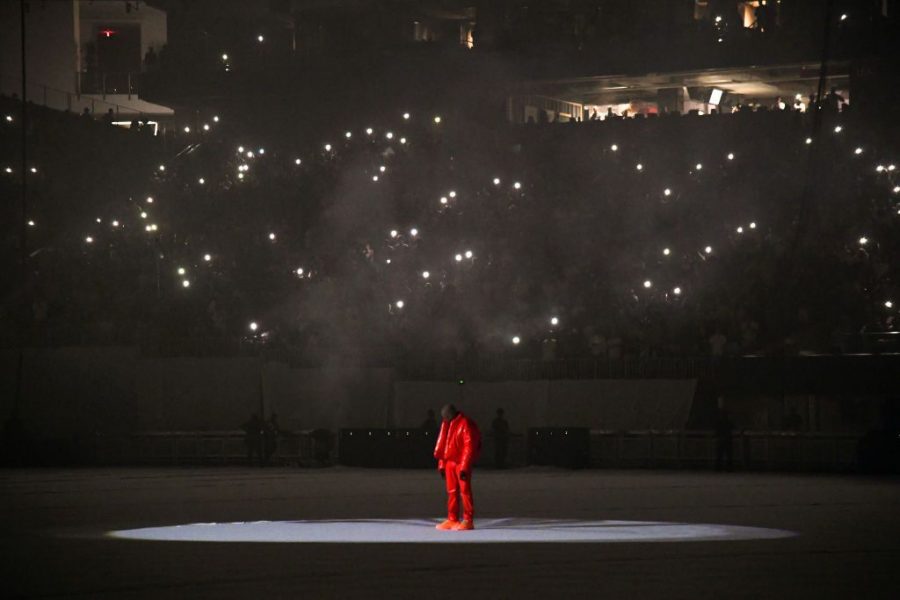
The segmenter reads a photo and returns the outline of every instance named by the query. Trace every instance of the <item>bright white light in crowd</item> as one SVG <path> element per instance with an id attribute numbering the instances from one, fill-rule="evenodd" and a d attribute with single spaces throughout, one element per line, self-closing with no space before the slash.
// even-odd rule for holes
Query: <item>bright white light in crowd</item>
<path id="1" fill-rule="evenodd" d="M 331 144 L 326 144 L 325 143 L 324 148 L 326 152 L 330 152 L 332 148 Z"/>
<path id="2" fill-rule="evenodd" d="M 30 221 L 27 221 L 28 226 L 34 227 L 35 226 L 35 222 L 32 220 L 28 220 Z"/>
<path id="3" fill-rule="evenodd" d="M 463 257 L 461 254 L 456 254 L 454 258 L 458 262 L 462 261 Z"/>
<path id="4" fill-rule="evenodd" d="M 493 184 L 496 185 L 500 185 L 501 181 L 500 179 L 495 177 L 493 180 Z"/>
<path id="5" fill-rule="evenodd" d="M 900 193 L 900 186 L 895 186 L 892 191 L 894 192 L 892 193 Z"/>
<path id="6" fill-rule="evenodd" d="M 203 257 L 204 261 L 208 262 L 211 261 L 211 257 L 212 258 L 210 254 L 205 254 Z"/>
<path id="7" fill-rule="evenodd" d="M 256 331 L 258 328 L 258 324 L 255 322 L 251 322 L 249 325 L 249 327 L 251 331 Z"/>
<path id="8" fill-rule="evenodd" d="M 216 116 L 213 116 L 213 121 L 217 123 L 219 122 L 219 118 L 216 114 Z"/>
<path id="9" fill-rule="evenodd" d="M 149 224 L 145 226 L 145 231 L 147 232 L 151 232 L 152 230 L 151 224 L 150 226 Z"/>
<path id="10" fill-rule="evenodd" d="M 204 124 L 203 126 L 203 130 L 205 131 L 209 131 L 210 127 L 208 124 Z"/>
<path id="11" fill-rule="evenodd" d="M 185 133 L 189 133 L 190 132 L 190 128 L 189 126 L 185 126 L 183 129 L 183 130 Z"/>
<path id="12" fill-rule="evenodd" d="M 447 197 L 441 197 L 440 199 L 440 203 L 443 204 L 447 204 L 448 200 Z"/>
<path id="13" fill-rule="evenodd" d="M 465 258 L 470 259 L 473 257 L 473 253 L 471 250 L 467 250 L 465 253 Z"/>
<path id="14" fill-rule="evenodd" d="M 430 275 L 429 271 L 424 271 L 422 272 L 422 276 L 424 279 L 428 279 L 430 276 Z"/>
<path id="15" fill-rule="evenodd" d="M 154 201 L 153 197 L 149 196 L 146 199 L 146 201 L 148 204 L 152 204 Z"/>
<path id="16" fill-rule="evenodd" d="M 734 155 L 733 153 L 729 153 L 727 156 L 728 161 L 729 160 L 733 160 L 734 159 Z"/>
<path id="17" fill-rule="evenodd" d="M 839 125 L 834 127 L 834 133 L 840 133 L 842 130 L 842 126 Z"/>
<path id="18" fill-rule="evenodd" d="M 551 316 L 550 323 L 553 327 L 554 326 L 558 325 L 559 321 L 558 317 L 554 317 L 556 316 L 552 317 Z"/>
<path id="19" fill-rule="evenodd" d="M 720 23 L 722 21 L 722 17 L 721 16 L 717 16 L 716 15 L 715 20 L 716 23 Z"/>
<path id="20" fill-rule="evenodd" d="M 840 15 L 840 20 L 843 21 L 847 20 L 848 16 L 846 13 L 844 13 Z"/>
<path id="21" fill-rule="evenodd" d="M 365 130 L 367 135 L 372 135 L 373 131 L 374 130 L 370 127 Z"/>
<path id="22" fill-rule="evenodd" d="M 103 223 L 102 222 L 101 218 L 96 218 L 96 221 L 99 225 L 99 223 Z"/>
<path id="23" fill-rule="evenodd" d="M 158 168 L 161 171 L 165 171 L 165 165 L 160 164 Z"/>
<path id="24" fill-rule="evenodd" d="M 4 169 L 7 174 L 11 174 L 13 171 L 11 167 L 8 166 Z"/>
<path id="25" fill-rule="evenodd" d="M 177 270 L 177 273 L 180 275 L 184 275 L 186 272 L 185 268 L 181 267 L 180 266 Z"/>
<path id="26" fill-rule="evenodd" d="M 757 226 L 756 222 L 752 222 L 749 224 L 749 228 L 751 229 L 755 229 Z"/>
<path id="27" fill-rule="evenodd" d="M 663 255 L 665 256 L 669 256 L 671 252 L 669 248 L 664 248 L 663 251 Z"/>
<path id="28" fill-rule="evenodd" d="M 441 117 L 439 116 L 435 116 L 434 119 L 434 123 L 436 124 L 440 124 L 441 122 Z"/>
<path id="29" fill-rule="evenodd" d="M 641 171 L 643 169 L 643 165 L 640 163 L 639 162 L 636 166 L 636 170 Z"/>
<path id="30" fill-rule="evenodd" d="M 722 43 L 723 42 L 723 38 L 721 37 L 720 36 L 717 40 L 718 43 Z"/>
<path id="31" fill-rule="evenodd" d="M 205 179 L 201 177 L 201 178 L 198 179 L 198 183 L 201 185 L 203 185 L 205 183 Z"/>
<path id="32" fill-rule="evenodd" d="M 242 180 L 244 178 L 244 174 L 242 173 L 238 173 L 237 177 Z"/>
<path id="33" fill-rule="evenodd" d="M 297 165 L 299 165 L 303 162 L 302 161 L 300 158 L 296 158 L 294 162 L 296 166 Z"/>
<path id="34" fill-rule="evenodd" d="M 405 304 L 403 300 L 398 300 L 395 302 L 395 306 L 399 309 L 401 309 L 403 308 Z"/>
<path id="35" fill-rule="evenodd" d="M 243 152 L 244 154 L 245 149 L 243 146 L 238 146 L 237 151 L 242 154 Z"/>
<path id="36" fill-rule="evenodd" d="M 396 238 L 398 235 L 398 231 L 396 230 L 391 230 L 390 233 L 390 237 L 392 238 Z"/>
<path id="37" fill-rule="evenodd" d="M 391 264 L 391 259 L 386 259 L 386 264 Z"/>
<path id="38" fill-rule="evenodd" d="M 246 157 L 248 158 L 252 158 L 254 157 L 254 153 L 251 151 L 247 151 L 246 153 Z"/>
<path id="39" fill-rule="evenodd" d="M 296 274 L 299 276 L 303 276 L 304 272 L 304 270 L 302 267 L 296 269 Z"/>
<path id="40" fill-rule="evenodd" d="M 878 165 L 876 168 L 876 172 L 878 172 L 880 173 L 884 171 L 885 169 L 886 168 L 882 165 Z"/>
<path id="41" fill-rule="evenodd" d="M 403 114 L 403 119 L 405 120 L 409 120 L 410 116 L 410 115 L 408 112 Z"/>
<path id="42" fill-rule="evenodd" d="M 859 240 L 858 239 L 860 245 L 865 245 L 869 242 L 868 238 L 864 237 L 860 237 Z"/>
<path id="43" fill-rule="evenodd" d="M 893 305 L 892 301 L 889 300 L 884 302 L 884 306 L 889 309 L 893 307 Z"/>
<path id="44" fill-rule="evenodd" d="M 673 289 L 673 293 L 676 295 L 680 295 L 681 293 L 681 289 L 680 287 L 676 287 Z"/>
<path id="45" fill-rule="evenodd" d="M 148 216 L 146 212 L 142 212 L 141 211 L 140 216 L 142 219 L 146 219 L 147 217 Z"/>
<path id="46" fill-rule="evenodd" d="M 518 345 L 519 344 L 521 340 L 519 336 L 513 336 L 511 341 L 514 345 Z"/>
<path id="47" fill-rule="evenodd" d="M 265 150 L 264 148 L 260 148 L 259 147 L 258 152 L 260 155 L 264 155 L 265 154 Z"/>
<path id="48" fill-rule="evenodd" d="M 697 163 L 695 167 L 697 171 L 698 170 L 702 170 L 703 166 L 701 163 Z"/>
<path id="49" fill-rule="evenodd" d="M 30 170 L 31 173 L 36 173 L 37 171 L 36 167 L 31 167 Z"/>
<path id="50" fill-rule="evenodd" d="M 897 167 L 893 164 L 892 164 L 887 167 L 887 170 L 891 172 L 895 170 L 896 168 Z"/>
<path id="51" fill-rule="evenodd" d="M 85 239 L 86 242 L 90 244 L 91 242 L 92 244 L 94 240 L 93 239 L 91 236 L 87 236 Z"/>
<path id="52" fill-rule="evenodd" d="M 863 152 L 863 149 L 861 147 L 857 147 L 854 151 L 854 154 L 859 155 Z"/>
<path id="53" fill-rule="evenodd" d="M 379 177 L 376 175 L 375 174 L 372 178 L 373 182 L 375 182 L 379 181 Z"/>
<path id="54" fill-rule="evenodd" d="M 223 61 L 227 61 L 228 59 L 229 58 L 227 53 L 223 53 L 221 56 L 221 58 Z"/>
<path id="55" fill-rule="evenodd" d="M 743 227 L 742 226 L 738 226 L 740 227 L 737 227 L 736 231 L 738 234 L 742 234 L 744 231 Z"/>
<path id="56" fill-rule="evenodd" d="M 514 182 L 513 187 L 517 190 L 521 189 L 521 183 L 517 181 L 518 182 Z"/>
<path id="57" fill-rule="evenodd" d="M 7 115 L 6 114 L 5 119 L 7 122 L 11 122 L 13 121 L 13 117 L 11 115 Z"/>
<path id="58" fill-rule="evenodd" d="M 711 246 L 707 246 L 704 248 L 704 252 L 707 254 L 711 254 L 712 252 L 712 248 Z"/>
<path id="59" fill-rule="evenodd" d="M 399 141 L 400 141 L 401 144 L 406 144 L 407 140 L 405 137 L 401 137 Z"/>
<path id="60" fill-rule="evenodd" d="M 258 35 L 257 37 L 257 41 L 260 43 L 264 42 L 264 38 L 265 39 L 263 35 Z"/>
<path id="61" fill-rule="evenodd" d="M 156 224 L 151 224 L 150 227 L 151 231 L 157 231 L 158 227 Z"/>
<path id="62" fill-rule="evenodd" d="M 456 193 L 455 191 L 450 191 L 448 195 L 449 195 L 450 198 L 455 198 L 457 194 Z"/>
<path id="63" fill-rule="evenodd" d="M 418 231 L 417 228 L 411 228 L 410 230 L 410 234 L 412 237 L 416 237 L 418 235 Z"/>
<path id="64" fill-rule="evenodd" d="M 182 283 L 183 287 L 187 288 L 188 286 L 189 288 L 190 284 L 189 280 L 183 280 Z"/>
<path id="65" fill-rule="evenodd" d="M 391 139 L 393 139 L 394 134 L 392 133 L 394 132 L 387 132 L 386 134 L 386 138 L 390 140 Z"/>
<path id="66" fill-rule="evenodd" d="M 119 225 L 119 221 L 117 220 L 113 220 L 111 223 L 112 226 L 114 227 L 118 227 Z"/>
<path id="67" fill-rule="evenodd" d="M 619 149 L 618 148 L 617 144 L 612 144 L 610 148 L 613 152 L 615 152 Z"/>
<path id="68" fill-rule="evenodd" d="M 270 233 L 268 237 L 269 237 L 270 240 L 274 241 L 276 238 L 276 234 L 274 233 Z"/>
<path id="69" fill-rule="evenodd" d="M 379 167 L 379 171 L 383 173 L 386 171 L 386 167 L 383 165 Z"/>
<path id="70" fill-rule="evenodd" d="M 666 188 L 663 192 L 665 196 L 670 196 L 671 194 L 672 193 L 670 188 Z"/>
<path id="71" fill-rule="evenodd" d="M 346 139 L 350 139 L 352 136 L 352 132 L 348 131 L 345 132 L 345 137 Z"/>
<path id="72" fill-rule="evenodd" d="M 652 282 L 649 280 L 645 280 L 643 283 L 644 288 L 650 289 L 648 288 L 652 287 Z"/>

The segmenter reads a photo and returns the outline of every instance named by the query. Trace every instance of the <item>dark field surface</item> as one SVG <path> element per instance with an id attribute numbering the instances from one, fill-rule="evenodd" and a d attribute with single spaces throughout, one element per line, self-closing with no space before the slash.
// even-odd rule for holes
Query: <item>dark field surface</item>
<path id="1" fill-rule="evenodd" d="M 444 491 L 437 472 L 332 468 L 319 470 L 215 468 L 28 470 L 0 471 L 4 590 L 20 597 L 151 598 L 314 598 L 383 597 L 552 598 L 561 597 L 706 598 L 900 598 L 900 487 L 898 479 L 775 474 L 626 471 L 567 471 L 539 468 L 504 471 L 477 470 L 475 475 L 476 523 L 485 542 L 454 543 L 452 536 L 466 536 L 467 532 L 447 532 L 445 538 L 434 539 L 428 521 L 443 517 Z M 105 535 L 110 531 L 206 522 L 307 521 L 320 532 L 333 531 L 325 520 L 397 520 L 397 531 L 411 531 L 409 542 L 374 543 L 240 542 L 224 539 L 212 542 L 117 539 Z M 542 519 L 572 525 L 598 521 L 725 525 L 786 530 L 797 534 L 782 538 L 656 541 L 615 523 L 600 528 L 624 534 L 624 541 L 503 542 L 505 523 L 520 522 L 539 529 Z M 377 536 L 392 524 L 355 522 L 340 524 L 358 537 Z M 277 534 L 291 528 L 271 522 L 257 532 Z"/>

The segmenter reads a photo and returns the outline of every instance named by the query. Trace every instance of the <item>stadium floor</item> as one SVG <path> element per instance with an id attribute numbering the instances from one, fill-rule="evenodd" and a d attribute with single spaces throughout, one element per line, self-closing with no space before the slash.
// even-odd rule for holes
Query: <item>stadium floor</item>
<path id="1" fill-rule="evenodd" d="M 134 468 L 0 471 L 4 590 L 23 597 L 153 598 L 168 597 L 215 598 L 485 597 L 800 598 L 895 597 L 900 585 L 900 486 L 897 479 L 810 475 L 636 471 L 568 471 L 540 468 L 476 472 L 474 480 L 478 529 L 474 532 L 434 532 L 431 527 L 442 515 L 444 496 L 441 479 L 432 471 L 346 469 Z"/>

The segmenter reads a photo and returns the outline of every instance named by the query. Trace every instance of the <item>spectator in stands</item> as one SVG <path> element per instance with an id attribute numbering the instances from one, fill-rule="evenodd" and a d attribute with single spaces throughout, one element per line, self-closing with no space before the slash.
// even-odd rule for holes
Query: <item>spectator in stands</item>
<path id="1" fill-rule="evenodd" d="M 504 408 L 497 408 L 496 415 L 491 428 L 495 446 L 494 447 L 494 466 L 499 469 L 506 468 L 506 464 L 509 440 L 509 425 L 504 416 Z"/>
<path id="2" fill-rule="evenodd" d="M 262 446 L 264 423 L 256 413 L 253 413 L 248 421 L 243 424 L 242 428 L 245 433 L 245 443 L 247 450 L 247 461 L 248 465 L 254 465 L 254 456 L 258 465 L 262 466 L 263 459 L 262 454 Z"/>
<path id="3" fill-rule="evenodd" d="M 151 70 L 155 68 L 158 62 L 158 57 L 153 47 L 151 46 L 145 55 L 144 60 L 144 65 L 147 70 Z"/>
<path id="4" fill-rule="evenodd" d="M 836 87 L 832 87 L 827 95 L 826 95 L 823 108 L 829 114 L 835 114 L 840 113 L 846 101 L 837 91 Z"/>

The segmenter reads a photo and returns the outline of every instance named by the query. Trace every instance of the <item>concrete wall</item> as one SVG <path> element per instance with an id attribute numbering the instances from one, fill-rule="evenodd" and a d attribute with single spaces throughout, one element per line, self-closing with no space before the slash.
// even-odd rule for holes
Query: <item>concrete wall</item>
<path id="1" fill-rule="evenodd" d="M 608 430 L 671 429 L 683 428 L 688 418 L 696 384 L 695 380 L 559 380 L 550 381 L 467 383 L 463 386 L 441 382 L 396 382 L 394 386 L 393 423 L 399 427 L 416 426 L 423 420 L 428 409 L 439 410 L 444 403 L 454 403 L 464 412 L 475 418 L 483 430 L 488 430 L 498 408 L 504 408 L 512 432 L 523 432 L 530 427 L 553 426 L 577 426 Z"/>
<path id="2" fill-rule="evenodd" d="M 70 0 L 60 0 L 51 2 L 28 2 L 29 10 L 26 14 L 26 49 L 28 81 L 68 92 L 75 92 L 76 72 L 78 68 L 76 31 L 74 27 L 75 17 L 75 4 Z M 20 2 L 7 0 L 0 3 L 0 83 L 0 93 L 7 95 L 17 94 L 21 97 L 21 51 Z M 38 95 L 37 88 L 28 90 L 28 96 Z"/>

